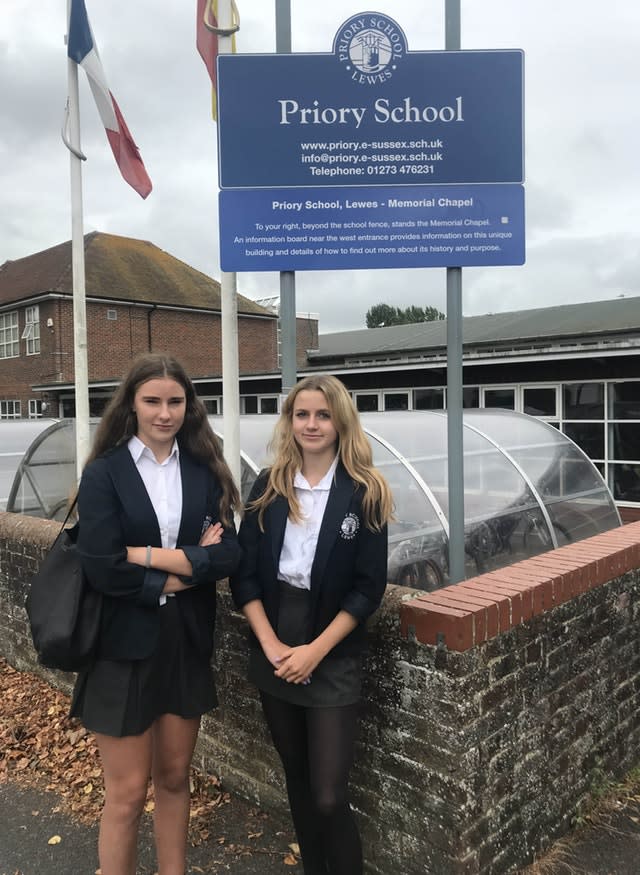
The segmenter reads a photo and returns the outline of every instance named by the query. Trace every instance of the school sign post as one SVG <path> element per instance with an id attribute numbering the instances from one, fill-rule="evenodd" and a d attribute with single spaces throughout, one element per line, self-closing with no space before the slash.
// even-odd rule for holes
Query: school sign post
<path id="1" fill-rule="evenodd" d="M 347 20 L 338 31 L 330 54 L 222 55 L 219 59 L 219 154 L 221 266 L 228 271 L 339 269 L 520 264 L 524 263 L 523 58 L 521 50 L 408 52 L 405 34 L 396 22 L 380 13 L 362 13 Z"/>

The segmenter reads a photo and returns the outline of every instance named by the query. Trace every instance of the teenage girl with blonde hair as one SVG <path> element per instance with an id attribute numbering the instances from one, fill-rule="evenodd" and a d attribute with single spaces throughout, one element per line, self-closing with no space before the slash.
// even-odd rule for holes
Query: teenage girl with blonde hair
<path id="1" fill-rule="evenodd" d="M 387 482 L 373 466 L 371 451 L 356 410 L 343 384 L 331 375 L 301 379 L 285 400 L 272 442 L 274 465 L 259 476 L 251 493 L 239 535 L 244 554 L 231 586 L 234 599 L 249 621 L 252 632 L 249 677 L 259 688 L 265 717 L 284 768 L 291 810 L 306 875 L 358 875 L 363 871 L 360 836 L 348 800 L 348 778 L 353 758 L 367 619 L 379 606 L 387 581 L 387 523 L 392 513 L 392 498 Z"/>

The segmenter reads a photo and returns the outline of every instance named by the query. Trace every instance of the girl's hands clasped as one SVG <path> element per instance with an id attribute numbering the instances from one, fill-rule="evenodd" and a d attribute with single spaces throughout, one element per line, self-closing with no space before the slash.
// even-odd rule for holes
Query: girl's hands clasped
<path id="1" fill-rule="evenodd" d="M 309 682 L 312 673 L 320 662 L 320 658 L 312 644 L 305 644 L 287 649 L 281 657 L 275 675 L 290 683 L 300 684 Z"/>

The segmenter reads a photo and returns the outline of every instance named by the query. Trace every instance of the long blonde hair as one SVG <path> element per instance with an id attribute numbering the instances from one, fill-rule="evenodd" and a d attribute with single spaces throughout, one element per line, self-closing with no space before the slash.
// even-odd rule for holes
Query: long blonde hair
<path id="1" fill-rule="evenodd" d="M 266 488 L 262 495 L 250 503 L 249 508 L 259 510 L 259 524 L 262 531 L 265 509 L 279 496 L 285 497 L 289 505 L 289 517 L 298 523 L 301 519 L 301 512 L 294 488 L 294 478 L 296 473 L 301 470 L 303 461 L 301 450 L 293 435 L 292 419 L 297 395 L 303 391 L 321 391 L 325 397 L 333 425 L 338 433 L 337 450 L 341 462 L 353 482 L 364 490 L 362 505 L 366 524 L 369 529 L 379 532 L 392 515 L 392 495 L 386 480 L 373 466 L 371 447 L 361 425 L 358 413 L 343 383 L 332 375 L 308 376 L 297 383 L 286 398 L 269 447 L 275 459 L 269 472 Z"/>

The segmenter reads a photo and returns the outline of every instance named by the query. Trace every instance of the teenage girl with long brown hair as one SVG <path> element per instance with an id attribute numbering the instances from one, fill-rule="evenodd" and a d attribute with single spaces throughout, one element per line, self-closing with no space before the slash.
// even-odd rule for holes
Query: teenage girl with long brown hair
<path id="1" fill-rule="evenodd" d="M 151 775 L 155 794 L 154 823 L 159 875 L 184 875 L 189 806 L 189 769 L 202 715 L 218 703 L 211 668 L 216 602 L 215 582 L 235 571 L 240 554 L 232 518 L 240 500 L 219 444 L 208 423 L 206 412 L 181 364 L 169 356 L 147 354 L 136 360 L 111 400 L 98 427 L 92 452 L 83 472 L 78 492 L 79 546 L 87 581 L 104 595 L 97 661 L 77 678 L 71 710 L 96 736 L 104 772 L 105 800 L 98 837 L 101 875 L 135 875 L 137 832 Z"/>

